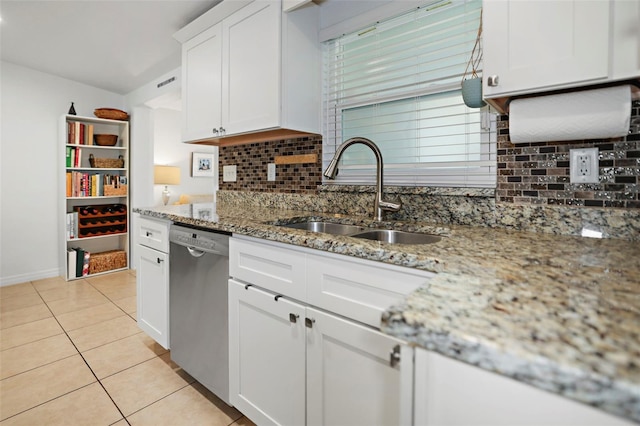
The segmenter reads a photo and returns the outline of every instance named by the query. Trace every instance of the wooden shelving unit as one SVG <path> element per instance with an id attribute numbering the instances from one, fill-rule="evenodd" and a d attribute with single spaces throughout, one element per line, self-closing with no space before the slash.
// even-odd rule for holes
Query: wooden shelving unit
<path id="1" fill-rule="evenodd" d="M 60 151 L 58 161 L 61 166 L 59 176 L 60 198 L 60 236 L 61 244 L 60 268 L 67 280 L 81 279 L 87 276 L 77 276 L 69 263 L 70 250 L 78 249 L 89 254 L 89 263 L 93 254 L 96 263 L 100 257 L 100 271 L 96 271 L 97 263 L 93 264 L 91 276 L 127 269 L 130 263 L 129 254 L 129 220 L 130 216 L 129 199 L 129 121 L 112 120 L 71 115 L 64 115 L 60 121 L 59 139 Z M 91 134 L 106 134 L 117 135 L 117 143 L 113 146 L 103 146 L 92 144 Z M 113 163 L 117 167 L 92 167 L 89 159 L 91 154 L 101 165 Z M 108 259 L 112 252 L 117 261 L 112 269 L 105 269 L 105 264 L 109 265 Z M 98 213 L 83 215 L 82 210 L 86 207 L 94 208 Z M 74 135 L 81 126 L 83 137 L 78 138 Z M 118 159 L 123 159 L 123 164 L 116 164 Z"/>

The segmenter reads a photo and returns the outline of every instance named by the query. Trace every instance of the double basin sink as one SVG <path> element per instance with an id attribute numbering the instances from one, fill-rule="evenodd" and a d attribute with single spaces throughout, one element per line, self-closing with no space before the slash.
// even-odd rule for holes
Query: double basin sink
<path id="1" fill-rule="evenodd" d="M 289 228 L 300 229 L 313 232 L 332 234 L 364 239 L 393 244 L 429 244 L 437 242 L 441 240 L 440 236 L 425 233 L 411 232 L 389 229 L 377 229 L 367 228 L 356 225 L 319 221 L 307 221 L 280 225 Z"/>

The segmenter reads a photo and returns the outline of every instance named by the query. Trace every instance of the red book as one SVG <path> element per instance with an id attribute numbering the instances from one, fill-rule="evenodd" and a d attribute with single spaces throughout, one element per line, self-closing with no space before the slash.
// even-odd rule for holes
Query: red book
<path id="1" fill-rule="evenodd" d="M 68 125 L 68 144 L 74 144 L 75 142 L 75 123 L 73 122 L 69 122 Z"/>

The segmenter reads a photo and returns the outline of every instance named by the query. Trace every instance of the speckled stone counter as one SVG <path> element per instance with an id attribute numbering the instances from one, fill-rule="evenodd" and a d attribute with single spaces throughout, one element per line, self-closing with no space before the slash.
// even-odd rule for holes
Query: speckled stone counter
<path id="1" fill-rule="evenodd" d="M 184 205 L 134 210 L 139 213 L 200 227 L 241 234 L 367 259 L 431 271 L 438 273 L 428 284 L 409 295 L 403 303 L 392 307 L 383 315 L 381 327 L 384 332 L 430 350 L 594 406 L 640 423 L 640 246 L 639 242 L 611 239 L 597 239 L 464 226 L 401 222 L 374 224 L 367 217 L 361 217 L 276 209 L 247 209 L 209 205 Z M 307 219 L 321 219 L 367 226 L 392 226 L 397 229 L 427 232 L 444 236 L 438 243 L 426 245 L 391 245 L 348 237 L 313 233 L 274 225 Z"/>

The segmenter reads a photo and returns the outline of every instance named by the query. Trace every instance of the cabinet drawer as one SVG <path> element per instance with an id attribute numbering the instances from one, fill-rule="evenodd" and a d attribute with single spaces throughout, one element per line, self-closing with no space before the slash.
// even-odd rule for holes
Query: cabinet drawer
<path id="1" fill-rule="evenodd" d="M 305 254 L 291 249 L 282 247 L 282 244 L 272 244 L 267 242 L 247 241 L 235 238 L 230 238 L 229 254 L 230 263 L 229 268 L 231 277 L 298 300 L 304 301 L 306 293 Z"/>
<path id="2" fill-rule="evenodd" d="M 137 242 L 141 245 L 146 246 L 165 253 L 169 253 L 169 233 L 170 223 L 169 221 L 150 219 L 149 218 L 140 216 L 136 227 Z"/>
<path id="3" fill-rule="evenodd" d="M 378 262 L 369 261 L 353 258 L 342 258 L 335 256 L 313 255 L 309 254 L 307 258 L 307 303 L 378 328 L 380 327 L 381 315 L 388 307 L 403 300 L 405 296 L 427 282 L 434 274 L 428 272 L 399 267 Z"/>

